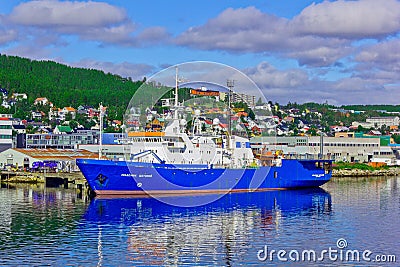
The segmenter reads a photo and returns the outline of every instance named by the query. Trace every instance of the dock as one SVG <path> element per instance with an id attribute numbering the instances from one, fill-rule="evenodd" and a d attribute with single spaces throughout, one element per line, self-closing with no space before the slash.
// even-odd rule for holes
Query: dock
<path id="1" fill-rule="evenodd" d="M 31 184 L 40 183 L 44 183 L 46 187 L 62 187 L 66 189 L 72 189 L 76 188 L 82 192 L 89 190 L 86 180 L 81 172 L 35 172 L 13 171 L 0 171 L 0 183 L 33 183 Z"/>

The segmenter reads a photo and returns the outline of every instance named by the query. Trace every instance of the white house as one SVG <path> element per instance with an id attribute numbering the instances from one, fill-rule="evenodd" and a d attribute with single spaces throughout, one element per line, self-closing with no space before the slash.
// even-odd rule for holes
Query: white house
<path id="1" fill-rule="evenodd" d="M 34 102 L 34 105 L 45 105 L 50 104 L 50 103 L 46 97 L 39 97 L 41 98 L 36 98 Z"/>
<path id="2" fill-rule="evenodd" d="M 43 113 L 39 111 L 31 111 L 31 116 L 33 120 L 37 119 L 41 120 L 43 116 Z"/>
<path id="3" fill-rule="evenodd" d="M 64 115 L 65 118 L 65 115 L 70 114 L 73 120 L 74 118 L 75 120 L 76 114 L 76 109 L 72 107 L 68 106 L 70 107 L 64 107 L 62 110 L 62 112 Z"/>
<path id="4" fill-rule="evenodd" d="M 13 118 L 13 114 L 0 114 L 0 119 L 4 118 L 11 119 Z"/>
<path id="5" fill-rule="evenodd" d="M 51 107 L 49 113 L 49 120 L 58 119 L 56 120 L 65 121 L 66 119 L 66 115 L 69 114 L 70 114 L 72 119 L 75 119 L 76 115 L 76 109 L 75 109 L 71 107 L 65 107 L 62 109 L 54 107 Z"/>
<path id="6" fill-rule="evenodd" d="M 27 94 L 23 93 L 13 93 L 12 95 L 12 99 L 13 98 L 16 100 L 27 99 Z"/>
<path id="7" fill-rule="evenodd" d="M 258 105 L 254 107 L 254 109 L 261 110 L 271 111 L 272 110 L 270 105 L 267 103 L 266 103 L 262 105 Z"/>
<path id="8" fill-rule="evenodd" d="M 384 125 L 388 127 L 389 126 L 398 126 L 400 122 L 400 118 L 397 116 L 392 116 L 388 117 L 375 117 L 367 118 L 365 122 L 370 123 L 375 126 L 379 128 L 383 126 Z"/>

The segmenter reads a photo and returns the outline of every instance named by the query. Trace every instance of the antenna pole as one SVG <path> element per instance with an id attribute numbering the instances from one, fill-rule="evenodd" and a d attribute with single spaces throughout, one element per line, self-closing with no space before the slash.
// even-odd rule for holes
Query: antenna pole
<path id="1" fill-rule="evenodd" d="M 102 157 L 102 138 L 103 122 L 103 107 L 101 102 L 99 106 L 100 111 L 99 118 L 100 116 L 99 120 L 100 118 L 100 124 L 99 128 L 100 132 L 99 139 L 99 161 Z"/>
<path id="2" fill-rule="evenodd" d="M 175 81 L 176 79 L 175 90 L 175 106 L 174 119 L 177 120 L 178 118 L 178 99 L 179 101 L 178 96 L 178 67 L 176 67 L 176 74 Z"/>
<path id="3" fill-rule="evenodd" d="M 227 80 L 227 87 L 229 88 L 228 97 L 228 133 L 230 137 L 231 135 L 231 96 L 233 95 L 234 81 L 235 80 Z"/>
<path id="4" fill-rule="evenodd" d="M 323 156 L 324 150 L 324 145 L 323 134 L 321 131 L 320 136 L 320 152 L 319 159 L 323 159 L 324 155 Z"/>

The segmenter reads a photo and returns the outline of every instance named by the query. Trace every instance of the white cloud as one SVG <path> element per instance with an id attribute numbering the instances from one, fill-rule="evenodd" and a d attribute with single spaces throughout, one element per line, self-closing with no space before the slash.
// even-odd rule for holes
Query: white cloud
<path id="1" fill-rule="evenodd" d="M 325 1 L 319 4 L 313 4 L 307 7 L 297 16 L 292 19 L 281 18 L 261 11 L 255 7 L 251 7 L 235 9 L 229 8 L 225 10 L 216 17 L 207 21 L 204 25 L 193 27 L 180 34 L 176 39 L 176 44 L 206 50 L 217 50 L 233 52 L 250 52 L 266 54 L 276 54 L 296 59 L 302 65 L 307 65 L 315 67 L 333 65 L 338 60 L 351 54 L 355 49 L 353 40 L 368 38 L 383 38 L 387 36 L 392 36 L 400 32 L 400 2 L 395 0 L 373 0 L 345 1 L 341 0 L 331 2 Z"/>
<path id="2" fill-rule="evenodd" d="M 97 41 L 104 44 L 115 44 L 127 46 L 142 46 L 157 43 L 170 37 L 165 29 L 161 27 L 151 27 L 138 32 L 137 25 L 132 21 L 128 17 L 124 9 L 102 2 L 56 1 L 45 0 L 41 1 L 33 1 L 22 3 L 14 8 L 7 18 L 9 24 L 13 24 L 19 26 L 20 32 L 31 31 L 32 28 L 46 30 L 48 34 L 58 33 L 60 35 L 77 35 L 83 40 L 88 40 Z"/>
<path id="3" fill-rule="evenodd" d="M 33 28 L 31 29 L 27 29 L 22 32 L 18 32 L 18 38 L 15 39 L 15 44 L 8 47 L 3 51 L 7 54 L 30 58 L 33 59 L 52 59 L 51 54 L 56 50 L 68 46 L 68 42 L 61 36 L 60 36 L 55 33 L 48 33 L 45 29 L 37 28 Z M 12 30 L 17 33 L 18 29 L 16 28 Z"/>
<path id="4" fill-rule="evenodd" d="M 108 4 L 99 2 L 74 2 L 64 1 L 66 2 L 43 0 L 45 1 L 34 1 L 22 3 L 15 7 L 9 17 L 10 20 L 15 23 L 24 25 L 44 27 L 76 27 L 77 31 L 81 27 L 93 27 L 106 26 L 120 23 L 128 19 L 124 10 Z"/>
<path id="5" fill-rule="evenodd" d="M 147 77 L 154 71 L 155 67 L 147 64 L 137 64 L 126 62 L 119 63 L 107 62 L 102 62 L 91 59 L 83 59 L 79 61 L 72 63 L 65 63 L 75 67 L 80 67 L 92 69 L 98 69 L 103 71 L 106 73 L 110 73 L 117 74 L 123 77 L 130 77 L 134 80 L 141 80 L 145 77 Z"/>
<path id="6" fill-rule="evenodd" d="M 16 31 L 15 30 L 11 30 L 1 29 L 0 27 L 0 45 L 2 44 L 6 44 L 8 43 L 16 40 L 18 35 Z"/>
<path id="7" fill-rule="evenodd" d="M 50 59 L 49 56 L 50 56 L 51 50 L 41 47 L 34 45 L 24 44 L 22 45 L 18 45 L 9 49 L 8 48 L 5 52 L 9 55 L 13 55 L 27 58 L 32 59 L 41 60 Z"/>
<path id="8" fill-rule="evenodd" d="M 389 104 L 398 104 L 398 100 L 400 97 L 400 93 L 399 86 L 395 86 L 387 85 L 385 79 L 377 79 L 374 77 L 366 78 L 368 77 L 350 77 L 331 83 L 331 90 L 335 95 L 336 101 L 341 104 L 380 104 L 384 103 Z"/>
<path id="9" fill-rule="evenodd" d="M 307 49 L 302 50 L 298 50 L 294 49 L 291 51 L 286 53 L 287 56 L 297 59 L 300 65 L 306 65 L 314 67 L 328 66 L 333 64 L 343 57 L 348 55 L 355 50 L 346 43 L 348 42 L 342 42 L 339 40 L 336 42 L 332 39 L 331 46 L 326 46 L 325 44 L 317 45 L 316 43 L 315 47 L 311 47 Z M 338 45 L 333 45 L 335 43 Z"/>
<path id="10" fill-rule="evenodd" d="M 336 105 L 351 104 L 379 104 L 384 103 L 393 104 L 397 104 L 400 97 L 400 87 L 398 85 L 392 85 L 391 82 L 398 81 L 394 72 L 377 72 L 368 76 L 366 72 L 364 78 L 361 75 L 348 77 L 331 81 L 327 81 L 317 78 L 311 78 L 305 70 L 299 69 L 278 70 L 267 62 L 263 62 L 254 67 L 243 70 L 260 88 L 266 99 L 283 104 L 290 102 L 296 102 L 300 103 L 311 102 L 321 103 L 326 101 L 330 104 Z"/>
<path id="11" fill-rule="evenodd" d="M 8 27 L 5 23 L 5 18 L 0 13 L 0 45 L 3 44 L 5 44 L 13 41 L 17 39 L 18 35 L 17 31 Z"/>
<path id="12" fill-rule="evenodd" d="M 248 7 L 235 10 L 231 8 L 227 9 L 214 19 L 210 19 L 205 25 L 191 28 L 184 32 L 176 38 L 176 44 L 202 49 L 220 50 L 234 52 L 250 52 L 268 54 L 279 54 L 294 58 L 298 60 L 300 64 L 307 64 L 315 66 L 327 66 L 333 64 L 338 59 L 347 53 L 349 49 L 343 49 L 342 46 L 348 46 L 350 42 L 346 40 L 335 38 L 326 39 L 328 38 L 311 35 L 302 35 L 298 33 L 298 27 L 289 20 L 264 13 L 253 7 Z"/>
<path id="13" fill-rule="evenodd" d="M 358 53 L 355 57 L 356 62 L 364 64 L 367 68 L 382 69 L 384 70 L 400 72 L 400 39 L 394 39 L 392 40 L 383 42 L 373 45 L 367 47 L 363 50 Z"/>
<path id="14" fill-rule="evenodd" d="M 120 25 L 105 27 L 82 28 L 78 34 L 82 38 L 80 39 L 98 41 L 106 43 L 113 43 L 125 45 L 133 45 L 134 39 L 131 35 L 136 27 L 131 23 L 126 23 Z"/>
<path id="15" fill-rule="evenodd" d="M 164 27 L 152 27 L 144 29 L 141 33 L 139 33 L 136 39 L 142 43 L 147 44 L 153 44 L 164 40 L 168 40 L 170 37 L 170 35 Z"/>
<path id="16" fill-rule="evenodd" d="M 322 36 L 346 37 L 351 39 L 355 38 L 378 37 L 394 34 L 400 32 L 400 2 L 395 0 L 371 0 L 349 1 L 338 0 L 340 1 L 325 1 L 319 4 L 313 4 L 307 7 L 296 17 L 292 21 L 293 26 L 299 30 L 302 34 L 312 34 Z"/>
<path id="17" fill-rule="evenodd" d="M 262 88 L 291 88 L 308 85 L 310 82 L 307 73 L 302 70 L 298 69 L 294 69 L 282 71 L 278 70 L 266 62 L 262 62 L 255 67 L 247 69 L 244 72 L 255 82 Z"/>
<path id="18" fill-rule="evenodd" d="M 267 62 L 263 62 L 252 68 L 245 69 L 244 72 L 258 85 L 266 99 L 283 104 L 290 102 L 297 102 L 301 103 L 308 102 L 320 102 L 328 99 L 332 101 L 336 96 L 328 89 L 324 89 L 328 87 L 328 84 L 319 80 L 312 80 L 304 70 L 298 69 L 278 70 Z"/>
<path id="19" fill-rule="evenodd" d="M 205 25 L 191 28 L 181 34 L 176 40 L 176 44 L 191 46 L 202 49 L 216 49 L 232 51 L 242 51 L 257 52 L 271 50 L 278 50 L 278 46 L 285 46 L 285 37 L 287 34 L 284 30 L 288 20 L 271 15 L 263 13 L 259 10 L 253 7 L 236 9 L 228 8 L 217 17 L 208 21 Z"/>

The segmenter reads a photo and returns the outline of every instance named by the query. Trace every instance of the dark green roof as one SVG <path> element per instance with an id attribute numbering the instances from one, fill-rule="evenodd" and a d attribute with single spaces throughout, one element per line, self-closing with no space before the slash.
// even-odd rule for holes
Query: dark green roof
<path id="1" fill-rule="evenodd" d="M 63 126 L 59 125 L 58 124 L 57 129 L 61 132 L 71 133 L 72 131 L 71 127 L 69 126 Z"/>

